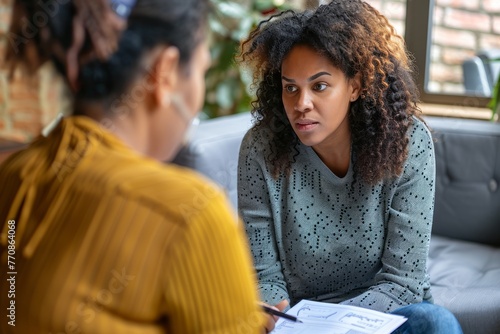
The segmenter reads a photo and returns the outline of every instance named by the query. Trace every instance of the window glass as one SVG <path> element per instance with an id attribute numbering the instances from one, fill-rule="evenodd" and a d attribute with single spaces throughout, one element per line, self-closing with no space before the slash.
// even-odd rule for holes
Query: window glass
<path id="1" fill-rule="evenodd" d="M 429 70 L 426 91 L 432 93 L 457 94 L 467 94 L 481 96 L 491 96 L 491 90 L 496 80 L 500 66 L 500 61 L 496 64 L 488 60 L 500 57 L 500 0 L 436 0 L 431 4 L 432 22 L 429 58 Z"/>
<path id="2" fill-rule="evenodd" d="M 365 0 L 387 17 L 398 33 L 404 37 L 417 67 L 415 74 L 423 102 L 474 107 L 485 107 L 491 95 L 491 89 L 498 77 L 500 70 L 500 61 L 492 62 L 486 59 L 487 57 L 500 58 L 500 0 Z M 330 0 L 324 0 L 319 3 L 325 3 Z"/>
<path id="3" fill-rule="evenodd" d="M 401 36 L 404 36 L 405 32 L 406 3 L 406 0 L 364 0 L 371 5 L 387 17 L 390 22 Z M 328 3 L 331 0 L 321 0 L 317 3 L 322 4 Z"/>
<path id="4" fill-rule="evenodd" d="M 381 12 L 385 16 L 387 17 L 390 22 L 401 36 L 404 36 L 405 32 L 406 3 L 406 0 L 364 0 L 368 3 Z"/>

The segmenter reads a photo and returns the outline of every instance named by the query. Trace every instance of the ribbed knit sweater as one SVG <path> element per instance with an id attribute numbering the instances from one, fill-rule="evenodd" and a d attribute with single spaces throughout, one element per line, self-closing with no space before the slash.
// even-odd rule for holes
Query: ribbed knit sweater
<path id="1" fill-rule="evenodd" d="M 172 165 L 166 165 L 140 155 L 124 145 L 119 139 L 91 119 L 80 116 L 67 118 L 46 138 L 37 139 L 29 148 L 10 157 L 0 167 L 0 218 L 1 238 L 0 305 L 4 313 L 0 328 L 1 333 L 37 334 L 42 333 L 90 333 L 94 334 L 129 333 L 153 334 L 168 333 L 261 333 L 265 316 L 258 306 L 258 293 L 244 230 L 221 190 L 192 171 Z M 8 324 L 7 310 L 15 302 L 15 326 Z M 7 261 L 14 245 L 13 268 L 8 270 Z M 15 296 L 9 295 L 13 285 L 6 279 L 14 276 Z"/>

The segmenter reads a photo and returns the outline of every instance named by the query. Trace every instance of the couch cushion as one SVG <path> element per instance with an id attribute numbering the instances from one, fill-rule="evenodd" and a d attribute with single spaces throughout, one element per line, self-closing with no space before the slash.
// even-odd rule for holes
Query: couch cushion
<path id="1" fill-rule="evenodd" d="M 462 326 L 464 332 L 473 334 L 500 333 L 500 248 L 433 235 L 431 240 L 428 267 L 434 299 L 435 303 L 445 307 L 455 314 Z"/>
<path id="2" fill-rule="evenodd" d="M 425 117 L 433 132 L 435 140 L 436 162 L 436 195 L 433 228 L 433 233 L 444 236 L 500 246 L 500 123 L 495 123 L 477 120 L 433 117 Z"/>

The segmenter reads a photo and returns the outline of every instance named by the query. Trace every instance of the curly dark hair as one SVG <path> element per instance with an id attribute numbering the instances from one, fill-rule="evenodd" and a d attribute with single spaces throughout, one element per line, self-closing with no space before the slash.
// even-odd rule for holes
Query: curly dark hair
<path id="1" fill-rule="evenodd" d="M 361 97 L 351 104 L 348 116 L 351 130 L 354 173 L 371 185 L 384 179 L 396 177 L 401 174 L 408 154 L 408 143 L 407 132 L 419 110 L 417 106 L 419 96 L 412 74 L 412 62 L 407 53 L 402 39 L 384 16 L 367 3 L 359 0 L 346 1 L 333 1 L 316 9 L 302 12 L 287 11 L 274 16 L 261 23 L 242 44 L 238 61 L 253 70 L 254 84 L 257 89 L 257 100 L 253 102 L 253 114 L 256 119 L 255 129 L 260 128 L 269 132 L 271 140 L 271 155 L 267 158 L 274 168 L 273 173 L 275 178 L 283 171 L 288 174 L 296 152 L 298 140 L 286 116 L 282 101 L 281 64 L 286 56 L 295 45 L 305 45 L 311 47 L 325 56 L 349 78 L 353 78 L 358 72 L 361 77 Z"/>
<path id="2" fill-rule="evenodd" d="M 102 102 L 107 106 L 106 111 L 110 112 L 113 103 L 129 89 L 138 76 L 144 74 L 142 59 L 145 54 L 159 45 L 173 45 L 179 50 L 181 66 L 188 70 L 188 65 L 196 48 L 205 36 L 205 28 L 211 8 L 210 0 L 127 0 L 70 0 L 62 1 L 40 0 L 15 0 L 14 5 L 13 22 L 10 28 L 10 33 L 14 38 L 12 48 L 8 49 L 6 60 L 14 67 L 19 64 L 25 65 L 29 70 L 35 70 L 32 59 L 35 52 L 38 66 L 50 59 L 63 76 L 67 79 L 66 63 L 72 58 L 79 65 L 75 80 L 77 88 L 75 94 L 77 99 Z M 26 17 L 46 19 L 46 23 L 36 28 L 35 24 L 21 19 Z M 116 11 L 116 7 L 129 7 L 130 14 L 125 17 Z M 74 31 L 78 27 L 84 40 L 79 42 Z M 34 27 L 33 36 L 27 36 L 26 32 L 30 25 Z"/>

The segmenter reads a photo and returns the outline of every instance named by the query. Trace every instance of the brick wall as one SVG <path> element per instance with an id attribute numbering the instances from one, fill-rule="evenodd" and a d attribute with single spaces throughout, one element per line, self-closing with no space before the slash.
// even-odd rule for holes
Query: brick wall
<path id="1" fill-rule="evenodd" d="M 464 60 L 472 56 L 478 51 L 485 49 L 500 48 L 500 0 L 436 0 L 436 5 L 434 17 L 434 27 L 431 57 L 430 78 L 428 89 L 435 92 L 458 93 L 464 93 L 462 68 L 461 66 Z"/>
<path id="2" fill-rule="evenodd" d="M 404 36 L 405 25 L 406 9 L 406 0 L 364 0 L 385 15 L 389 20 L 396 30 L 401 36 Z"/>
<path id="3" fill-rule="evenodd" d="M 0 0 L 0 138 L 3 138 L 27 142 L 39 134 L 42 128 L 60 112 L 67 108 L 67 104 L 62 97 L 63 85 L 61 80 L 49 64 L 45 66 L 37 73 L 33 75 L 25 74 L 18 70 L 11 74 L 4 64 L 4 53 L 7 48 L 12 47 L 8 32 L 12 10 L 12 0 Z"/>
<path id="4" fill-rule="evenodd" d="M 431 76 L 428 88 L 433 91 L 452 92 L 458 93 L 463 92 L 461 64 L 465 58 L 469 57 L 482 48 L 500 48 L 500 0 L 437 0 L 434 19 L 435 27 L 433 38 Z M 18 72 L 11 79 L 3 63 L 3 53 L 10 45 L 7 35 L 7 30 L 10 23 L 11 7 L 12 0 L 0 0 L 0 137 L 25 141 L 31 140 L 58 113 L 68 109 L 68 105 L 62 97 L 63 84 L 50 66 L 43 67 L 39 73 L 30 77 Z M 369 3 L 386 15 L 399 33 L 404 36 L 404 25 L 406 0 L 368 0 Z M 312 0 L 292 0 L 302 1 L 306 4 L 315 2 Z"/>
<path id="5" fill-rule="evenodd" d="M 435 0 L 434 25 L 432 40 L 430 74 L 428 89 L 433 92 L 464 93 L 462 67 L 463 61 L 483 49 L 500 48 L 500 0 Z M 399 33 L 404 35 L 404 25 L 406 0 L 366 0 L 385 15 L 386 15 Z"/>

